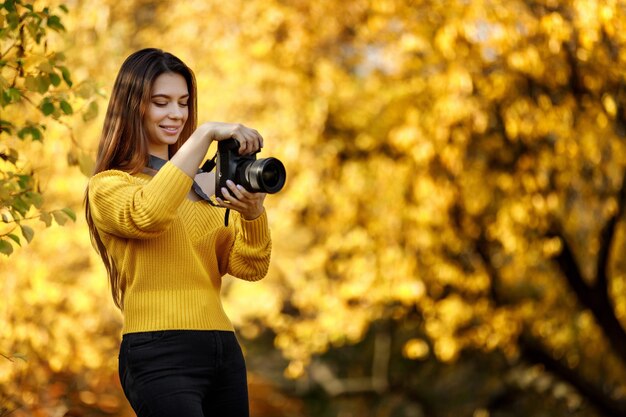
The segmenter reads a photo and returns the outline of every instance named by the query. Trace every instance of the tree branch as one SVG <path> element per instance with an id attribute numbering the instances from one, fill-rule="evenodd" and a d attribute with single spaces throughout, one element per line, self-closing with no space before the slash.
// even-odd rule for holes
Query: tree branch
<path id="1" fill-rule="evenodd" d="M 588 285 L 584 280 L 581 272 L 577 264 L 573 251 L 564 234 L 559 228 L 553 227 L 552 235 L 558 237 L 562 243 L 562 249 L 555 259 L 568 283 L 574 292 L 581 305 L 591 311 L 598 325 L 602 330 L 608 342 L 611 346 L 616 354 L 626 363 L 626 331 L 617 317 L 610 297 L 606 283 L 599 287 L 597 283 L 592 286 Z"/>
<path id="2" fill-rule="evenodd" d="M 618 417 L 626 415 L 626 403 L 618 402 L 612 399 L 610 395 L 599 389 L 592 383 L 586 380 L 578 373 L 551 356 L 540 344 L 528 335 L 521 335 L 518 340 L 522 353 L 527 360 L 544 365 L 546 369 L 571 385 L 594 406 L 610 417 Z M 595 306 L 593 309 L 589 307 L 603 329 L 615 351 L 625 350 L 626 344 L 620 339 L 621 346 L 616 346 L 610 335 L 617 331 L 610 326 L 610 334 L 604 326 L 612 319 L 606 317 L 608 312 L 617 321 L 612 309 L 605 304 L 602 311 L 597 306 L 593 296 L 594 292 L 585 282 L 576 262 L 573 252 L 560 232 L 556 232 L 563 242 L 563 249 L 557 258 L 562 271 L 577 296 L 585 306 Z M 487 247 L 488 243 L 485 237 L 481 236 L 475 243 L 476 251 L 482 259 L 486 271 L 491 281 L 491 295 L 496 306 L 502 304 L 502 296 L 496 291 L 500 281 L 499 272 L 492 264 Z M 623 330 L 620 325 L 619 329 Z"/>
<path id="3" fill-rule="evenodd" d="M 548 354 L 544 347 L 527 335 L 520 338 L 520 345 L 523 357 L 530 362 L 542 364 L 546 370 L 566 381 L 570 384 L 580 393 L 596 408 L 604 415 L 608 417 L 622 417 L 626 415 L 626 402 L 613 400 L 610 394 L 597 387 L 597 385 L 586 380 L 576 372 Z"/>
<path id="4" fill-rule="evenodd" d="M 488 241 L 482 232 L 480 236 L 476 241 L 474 245 L 475 249 L 482 261 L 484 267 L 489 278 L 490 284 L 490 289 L 489 289 L 491 298 L 496 306 L 501 306 L 505 304 L 505 302 L 499 290 L 500 282 L 499 274 L 492 262 L 488 250 Z"/>
<path id="5" fill-rule="evenodd" d="M 615 233 L 620 219 L 624 213 L 626 202 L 626 170 L 622 181 L 622 185 L 617 196 L 617 210 L 609 219 L 603 228 L 600 234 L 600 246 L 596 266 L 596 276 L 595 287 L 600 291 L 608 293 L 608 276 L 607 272 L 610 260 L 610 255 L 614 240 Z"/>
<path id="6" fill-rule="evenodd" d="M 593 304 L 590 298 L 592 288 L 587 284 L 579 267 L 573 250 L 560 225 L 554 222 L 547 234 L 547 237 L 552 238 L 556 237 L 560 240 L 562 248 L 559 254 L 554 257 L 568 283 L 575 294 L 585 307 L 591 308 Z"/>

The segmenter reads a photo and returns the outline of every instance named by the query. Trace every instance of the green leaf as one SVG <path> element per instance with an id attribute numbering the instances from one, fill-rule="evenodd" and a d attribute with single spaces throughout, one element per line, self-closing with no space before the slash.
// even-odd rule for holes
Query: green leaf
<path id="1" fill-rule="evenodd" d="M 41 75 L 37 77 L 36 76 L 38 83 L 38 92 L 41 94 L 45 94 L 48 90 L 51 84 L 51 80 L 49 75 L 45 74 L 47 75 Z"/>
<path id="2" fill-rule="evenodd" d="M 91 83 L 87 82 L 82 82 L 77 86 L 76 93 L 78 96 L 84 99 L 88 99 L 92 97 L 95 92 L 95 88 L 94 87 Z"/>
<path id="3" fill-rule="evenodd" d="M 48 60 L 38 65 L 38 69 L 43 72 L 49 74 L 54 72 L 54 68 L 53 67 Z"/>
<path id="4" fill-rule="evenodd" d="M 27 202 L 33 205 L 37 208 L 41 208 L 43 204 L 43 198 L 41 194 L 36 192 L 30 191 L 24 194 L 27 199 Z"/>
<path id="5" fill-rule="evenodd" d="M 18 182 L 20 186 L 24 191 L 28 188 L 30 188 L 34 180 L 32 176 L 27 174 L 18 174 L 20 175 L 16 175 L 18 179 Z"/>
<path id="6" fill-rule="evenodd" d="M 53 211 L 52 214 L 56 223 L 62 226 L 63 225 L 66 223 L 68 218 L 67 218 L 66 214 L 60 211 Z"/>
<path id="7" fill-rule="evenodd" d="M 23 140 L 25 139 L 27 135 L 31 136 L 32 140 L 36 141 L 40 141 L 41 140 L 43 136 L 40 130 L 35 126 L 31 125 L 32 126 L 27 126 L 23 128 L 18 131 L 18 137 Z"/>
<path id="8" fill-rule="evenodd" d="M 55 51 L 51 59 L 56 63 L 57 62 L 65 61 L 66 59 L 65 53 L 64 53 L 60 51 Z"/>
<path id="9" fill-rule="evenodd" d="M 13 200 L 11 207 L 18 213 L 23 217 L 26 216 L 27 212 L 29 211 L 30 205 L 26 204 L 26 203 L 22 198 L 18 197 Z"/>
<path id="10" fill-rule="evenodd" d="M 61 77 L 57 74 L 53 72 L 49 74 L 50 82 L 51 80 L 52 85 L 56 87 L 60 85 L 61 81 Z"/>
<path id="11" fill-rule="evenodd" d="M 6 120 L 0 119 L 0 133 L 5 132 L 9 134 L 11 134 L 15 126 L 10 122 Z"/>
<path id="12" fill-rule="evenodd" d="M 60 107 L 65 114 L 67 115 L 71 115 L 73 114 L 73 110 L 72 106 L 67 102 L 68 101 L 62 100 L 60 104 Z"/>
<path id="13" fill-rule="evenodd" d="M 13 87 L 9 88 L 5 91 L 9 98 L 11 102 L 17 102 L 21 100 L 22 99 L 22 95 L 20 91 L 20 90 L 17 89 Z"/>
<path id="14" fill-rule="evenodd" d="M 69 13 L 69 11 L 68 7 L 64 4 L 60 5 L 59 7 L 63 12 L 68 13 Z"/>
<path id="15" fill-rule="evenodd" d="M 58 67 L 61 71 L 63 79 L 70 88 L 73 85 L 70 72 L 67 67 L 63 66 L 58 66 Z"/>
<path id="16" fill-rule="evenodd" d="M 9 12 L 16 12 L 15 0 L 6 0 L 3 5 L 5 9 Z"/>
<path id="17" fill-rule="evenodd" d="M 28 75 L 25 80 L 25 86 L 29 91 L 44 94 L 47 92 L 50 86 L 51 82 L 50 76 L 46 74 L 36 76 Z"/>
<path id="18" fill-rule="evenodd" d="M 25 86 L 29 91 L 34 92 L 38 92 L 39 90 L 39 83 L 36 77 L 30 75 L 26 77 L 25 82 Z"/>
<path id="19" fill-rule="evenodd" d="M 0 239 L 0 253 L 2 253 L 6 255 L 11 255 L 13 251 L 13 246 L 7 241 L 3 239 Z"/>
<path id="20" fill-rule="evenodd" d="M 32 38 L 35 39 L 36 43 L 39 43 L 42 33 L 42 31 L 39 25 L 33 22 L 29 22 L 26 26 L 27 29 Z"/>
<path id="21" fill-rule="evenodd" d="M 17 246 L 21 246 L 21 242 L 18 236 L 14 234 L 8 234 L 7 237 L 11 239 L 19 245 Z"/>
<path id="22" fill-rule="evenodd" d="M 37 127 L 33 126 L 31 129 L 31 135 L 33 140 L 35 141 L 39 141 L 43 138 L 43 134 L 42 133 Z"/>
<path id="23" fill-rule="evenodd" d="M 18 138 L 23 140 L 25 139 L 27 135 L 31 134 L 32 136 L 32 127 L 30 126 L 26 126 L 18 131 L 17 136 L 18 134 Z"/>
<path id="24" fill-rule="evenodd" d="M 97 102 L 93 101 L 91 101 L 87 109 L 83 114 L 83 117 L 82 115 L 84 121 L 88 121 L 92 120 L 96 118 L 98 114 L 98 106 Z"/>
<path id="25" fill-rule="evenodd" d="M 46 99 L 46 100 L 41 104 L 40 109 L 44 115 L 48 116 L 55 112 L 55 108 L 54 104 Z"/>
<path id="26" fill-rule="evenodd" d="M 26 225 L 20 225 L 22 236 L 30 243 L 34 237 L 34 230 L 30 227 Z"/>
<path id="27" fill-rule="evenodd" d="M 47 24 L 48 27 L 52 29 L 60 32 L 61 31 L 65 31 L 65 28 L 61 21 L 60 17 L 55 15 L 51 15 L 53 16 L 48 17 Z"/>
<path id="28" fill-rule="evenodd" d="M 39 218 L 46 226 L 46 227 L 50 227 L 52 222 L 52 215 L 48 212 L 41 212 Z"/>
<path id="29" fill-rule="evenodd" d="M 10 11 L 6 17 L 6 19 L 8 23 L 11 30 L 16 30 L 18 27 L 20 22 L 20 18 L 17 12 Z"/>
<path id="30" fill-rule="evenodd" d="M 76 220 L 76 215 L 72 209 L 68 208 L 64 208 L 60 210 L 64 213 L 71 219 L 75 222 Z"/>
<path id="31" fill-rule="evenodd" d="M 17 132 L 18 138 L 24 140 L 26 137 L 30 132 L 31 128 L 30 126 L 27 126 L 21 129 Z"/>
<path id="32" fill-rule="evenodd" d="M 6 91 L 2 91 L 2 94 L 0 94 L 0 106 L 2 107 L 6 107 L 9 103 L 10 105 L 11 100 L 7 92 Z"/>

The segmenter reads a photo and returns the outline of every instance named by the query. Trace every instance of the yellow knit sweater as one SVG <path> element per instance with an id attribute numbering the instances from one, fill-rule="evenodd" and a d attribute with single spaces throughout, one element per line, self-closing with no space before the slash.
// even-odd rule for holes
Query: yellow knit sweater
<path id="1" fill-rule="evenodd" d="M 181 329 L 204 330 L 234 330 L 223 309 L 220 298 L 222 276 L 227 274 L 250 281 L 259 280 L 266 275 L 270 260 L 271 240 L 265 212 L 255 220 L 247 221 L 234 212 L 230 226 L 224 227 L 224 210 L 213 207 L 203 201 L 194 202 L 186 198 L 192 184 L 192 179 L 169 161 L 152 177 L 145 174 L 132 175 L 118 170 L 108 170 L 92 177 L 88 187 L 89 203 L 93 220 L 101 238 L 120 274 L 123 297 L 124 333 L 147 331 Z"/>

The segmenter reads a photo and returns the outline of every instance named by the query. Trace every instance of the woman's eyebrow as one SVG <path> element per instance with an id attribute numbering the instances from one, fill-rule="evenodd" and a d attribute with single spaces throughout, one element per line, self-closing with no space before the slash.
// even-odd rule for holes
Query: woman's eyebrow
<path id="1" fill-rule="evenodd" d="M 158 94 L 154 94 L 150 97 L 155 98 L 160 98 L 158 97 L 165 98 L 171 98 L 171 96 L 167 94 L 160 93 Z M 190 97 L 189 96 L 189 94 L 186 94 L 179 97 L 181 99 Z"/>

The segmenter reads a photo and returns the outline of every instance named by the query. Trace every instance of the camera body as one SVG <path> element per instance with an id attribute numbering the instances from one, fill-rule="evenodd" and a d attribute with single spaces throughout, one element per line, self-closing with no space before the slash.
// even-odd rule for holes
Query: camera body
<path id="1" fill-rule="evenodd" d="M 240 146 L 236 139 L 226 139 L 218 142 L 218 147 L 216 164 L 215 187 L 215 196 L 223 199 L 224 197 L 221 191 L 222 187 L 227 187 L 226 181 L 230 179 L 236 184 L 242 185 L 245 189 L 251 192 L 260 192 L 272 194 L 281 190 L 285 184 L 286 178 L 286 171 L 284 166 L 281 161 L 275 158 L 263 158 L 257 159 L 256 154 L 244 155 L 240 155 L 238 150 Z"/>

